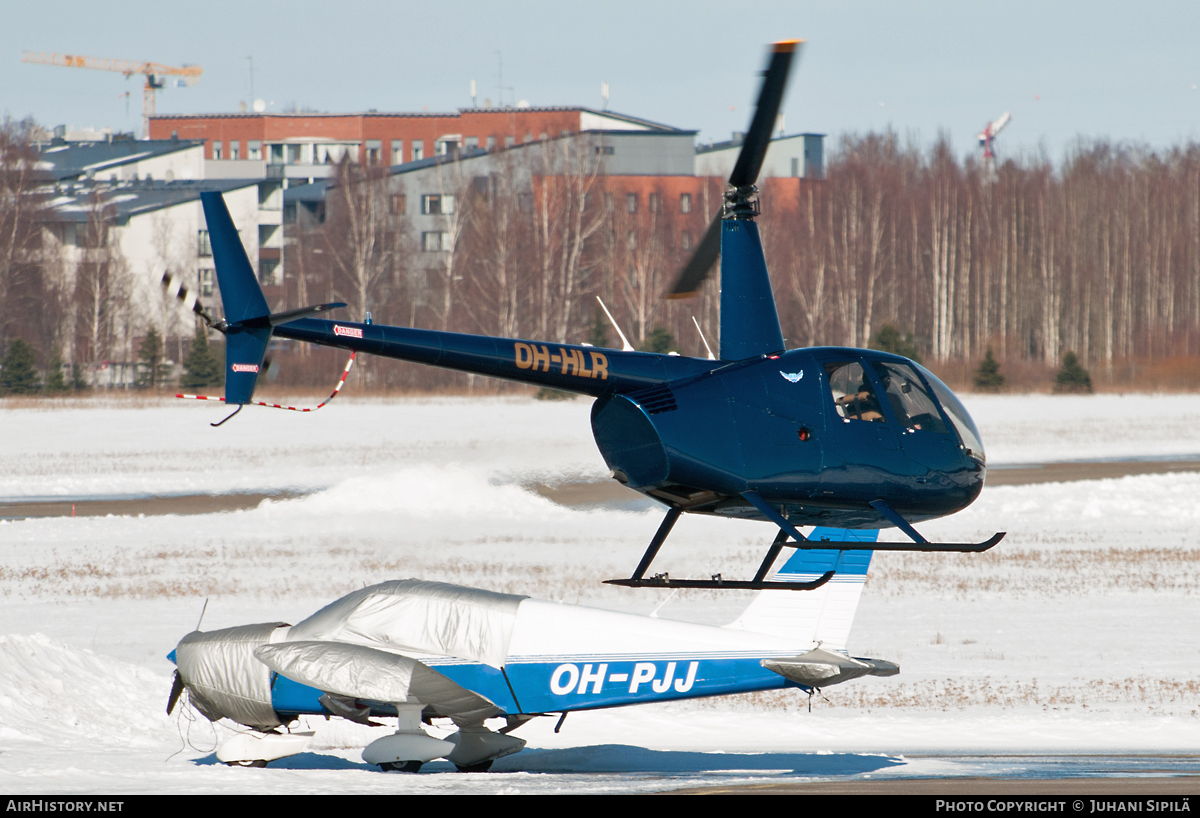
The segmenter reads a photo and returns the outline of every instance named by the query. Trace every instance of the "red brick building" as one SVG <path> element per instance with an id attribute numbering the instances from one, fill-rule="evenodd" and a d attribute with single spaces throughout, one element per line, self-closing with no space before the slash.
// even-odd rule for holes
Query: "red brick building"
<path id="1" fill-rule="evenodd" d="M 150 121 L 151 139 L 204 139 L 206 160 L 262 160 L 274 164 L 335 165 L 347 151 L 353 161 L 394 165 L 442 154 L 460 147 L 496 148 L 584 131 L 640 131 L 677 132 L 675 128 L 622 114 L 566 107 L 562 108 L 522 108 L 462 109 L 455 113 L 392 113 L 328 114 L 246 113 L 154 116 Z"/>

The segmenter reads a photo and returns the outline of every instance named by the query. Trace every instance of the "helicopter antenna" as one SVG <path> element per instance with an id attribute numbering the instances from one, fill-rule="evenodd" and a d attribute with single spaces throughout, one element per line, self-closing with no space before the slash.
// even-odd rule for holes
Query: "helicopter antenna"
<path id="1" fill-rule="evenodd" d="M 623 344 L 622 351 L 636 351 L 624 334 L 608 309 L 598 295 L 597 300 L 606 315 L 621 339 Z"/>
<path id="2" fill-rule="evenodd" d="M 199 618 L 195 630 L 199 630 L 201 624 L 206 611 L 207 605 L 209 600 L 210 599 L 206 598 Z"/>
<path id="3" fill-rule="evenodd" d="M 708 360 L 716 360 L 714 355 L 698 323 L 698 322 L 694 315 L 692 318 L 693 322 L 696 327 L 707 352 Z"/>

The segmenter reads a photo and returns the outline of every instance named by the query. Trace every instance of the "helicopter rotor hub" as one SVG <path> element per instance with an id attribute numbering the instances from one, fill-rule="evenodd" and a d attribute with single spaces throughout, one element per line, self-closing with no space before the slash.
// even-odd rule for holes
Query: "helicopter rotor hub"
<path id="1" fill-rule="evenodd" d="M 751 184 L 727 189 L 723 195 L 724 200 L 721 219 L 752 220 L 760 214 L 759 201 L 757 197 L 758 189 L 756 185 Z"/>

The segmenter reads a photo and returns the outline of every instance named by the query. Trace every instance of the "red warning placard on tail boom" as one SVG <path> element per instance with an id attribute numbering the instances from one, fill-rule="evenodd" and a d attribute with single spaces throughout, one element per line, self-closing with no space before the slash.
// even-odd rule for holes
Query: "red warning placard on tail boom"
<path id="1" fill-rule="evenodd" d="M 348 327 L 334 324 L 334 335 L 358 338 L 363 338 L 363 332 L 362 328 Z"/>
<path id="2" fill-rule="evenodd" d="M 246 372 L 255 373 L 259 372 L 259 366 L 256 364 L 242 364 L 234 363 L 231 368 L 235 372 Z"/>

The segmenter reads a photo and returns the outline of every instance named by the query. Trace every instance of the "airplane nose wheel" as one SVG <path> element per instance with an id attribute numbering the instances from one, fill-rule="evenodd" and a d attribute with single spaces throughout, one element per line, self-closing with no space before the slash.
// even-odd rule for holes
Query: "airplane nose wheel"
<path id="1" fill-rule="evenodd" d="M 418 773 L 424 762 L 415 760 L 406 761 L 386 762 L 379 765 L 381 769 L 386 772 Z"/>

